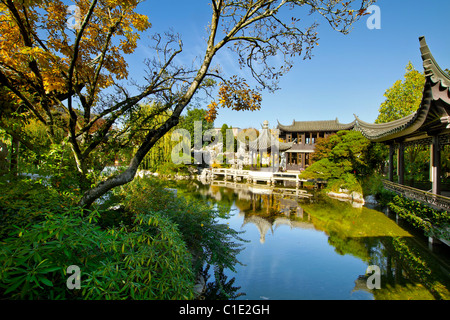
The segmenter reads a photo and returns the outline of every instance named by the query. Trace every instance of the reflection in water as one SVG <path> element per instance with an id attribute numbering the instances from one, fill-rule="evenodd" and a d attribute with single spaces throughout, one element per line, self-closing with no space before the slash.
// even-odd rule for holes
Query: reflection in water
<path id="1" fill-rule="evenodd" d="M 242 187 L 234 189 L 216 186 L 188 185 L 178 187 L 183 196 L 201 198 L 217 203 L 237 212 L 232 217 L 230 222 L 233 228 L 245 230 L 249 237 L 255 229 L 259 235 L 259 246 L 253 240 L 242 253 L 240 259 L 246 266 L 239 269 L 236 278 L 249 299 L 258 299 L 262 296 L 274 299 L 450 299 L 450 269 L 449 248 L 444 245 L 437 251 L 433 251 L 428 248 L 426 239 L 407 227 L 396 223 L 388 213 L 366 208 L 354 208 L 351 204 L 319 196 L 310 197 L 303 194 L 283 194 L 272 189 L 262 187 L 254 188 Z M 381 289 L 368 290 L 365 269 L 370 265 L 377 265 L 381 271 Z"/>

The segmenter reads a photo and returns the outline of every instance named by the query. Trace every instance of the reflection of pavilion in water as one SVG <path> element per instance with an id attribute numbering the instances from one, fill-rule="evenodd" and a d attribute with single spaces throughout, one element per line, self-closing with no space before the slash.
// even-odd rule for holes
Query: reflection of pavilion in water
<path id="1" fill-rule="evenodd" d="M 308 199 L 311 195 L 300 189 L 276 188 L 261 186 L 248 186 L 231 182 L 226 186 L 235 193 L 237 199 L 234 202 L 239 211 L 239 215 L 244 217 L 242 226 L 249 224 L 254 224 L 260 232 L 260 242 L 264 244 L 266 236 L 269 231 L 273 234 L 276 229 L 281 226 L 288 226 L 292 228 L 313 229 L 314 227 L 310 221 L 310 217 L 299 204 L 299 200 L 304 199 Z M 210 196 L 220 201 L 223 198 L 219 188 L 214 193 L 214 187 L 220 187 L 213 182 L 208 192 Z"/>
<path id="2" fill-rule="evenodd" d="M 337 253 L 344 255 L 349 254 L 361 259 L 371 265 L 380 266 L 382 290 L 370 289 L 367 284 L 368 275 L 362 274 L 355 279 L 351 295 L 357 292 L 373 295 L 373 298 L 380 299 L 388 297 L 408 298 L 409 296 L 445 299 L 450 298 L 450 279 L 449 275 L 450 265 L 442 259 L 428 253 L 426 246 L 421 246 L 417 239 L 396 225 L 392 217 L 386 217 L 385 227 L 381 228 L 376 222 L 382 217 L 384 213 L 375 214 L 371 213 L 351 215 L 357 225 L 351 225 L 341 218 L 347 216 L 346 212 L 341 212 L 342 205 L 337 204 L 338 208 L 327 210 L 327 214 L 321 214 L 320 209 L 315 210 L 309 198 L 296 197 L 291 194 L 285 195 L 275 193 L 269 188 L 258 185 L 255 190 L 250 187 L 242 188 L 224 188 L 212 185 L 208 188 L 202 189 L 202 194 L 220 201 L 227 201 L 234 204 L 239 210 L 239 216 L 243 219 L 242 226 L 255 225 L 260 235 L 260 242 L 264 243 L 268 235 L 274 235 L 278 228 L 305 229 L 324 231 L 329 237 L 328 241 L 330 245 L 334 246 Z M 345 206 L 353 210 L 352 206 Z M 352 227 L 358 229 L 352 231 Z M 284 231 L 278 230 L 279 234 Z M 332 228 L 328 229 L 329 224 Z"/>
<path id="3" fill-rule="evenodd" d="M 274 230 L 283 225 L 287 225 L 291 228 L 314 229 L 313 224 L 309 220 L 305 221 L 300 221 L 289 219 L 291 218 L 281 216 L 281 217 L 278 216 L 272 219 L 267 218 L 252 214 L 248 215 L 242 212 L 241 211 L 240 215 L 245 215 L 242 226 L 250 223 L 255 225 L 259 231 L 260 235 L 260 242 L 265 244 L 265 239 L 269 229 L 273 235 Z M 306 214 L 307 220 L 310 216 Z"/>

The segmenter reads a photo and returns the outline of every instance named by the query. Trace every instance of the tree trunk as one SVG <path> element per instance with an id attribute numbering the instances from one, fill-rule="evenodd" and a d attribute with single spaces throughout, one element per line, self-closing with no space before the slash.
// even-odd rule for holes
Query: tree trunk
<path id="1" fill-rule="evenodd" d="M 122 173 L 116 176 L 107 179 L 107 180 L 100 183 L 96 186 L 85 192 L 79 203 L 79 205 L 85 208 L 89 208 L 93 203 L 97 199 L 115 187 L 129 183 L 133 180 L 140 164 L 148 152 L 158 140 L 162 137 L 172 128 L 178 124 L 180 116 L 176 115 L 170 118 L 161 126 L 159 128 L 148 133 L 143 143 L 132 159 L 127 169 Z"/>
<path id="2" fill-rule="evenodd" d="M 85 208 L 89 208 L 93 203 L 97 199 L 115 187 L 129 183 L 133 180 L 139 166 L 145 156 L 157 141 L 178 124 L 180 115 L 184 109 L 189 103 L 201 84 L 206 75 L 215 53 L 225 44 L 223 43 L 214 47 L 214 41 L 216 34 L 218 20 L 218 16 L 214 13 L 211 25 L 211 31 L 205 56 L 202 64 L 191 84 L 189 88 L 184 95 L 178 102 L 170 118 L 162 125 L 158 128 L 149 132 L 138 150 L 131 161 L 127 169 L 122 173 L 98 184 L 98 185 L 85 192 L 78 204 Z"/>
<path id="3" fill-rule="evenodd" d="M 19 149 L 20 143 L 18 139 L 13 136 L 12 138 L 11 149 L 10 168 L 10 172 L 13 176 L 17 176 L 18 174 L 19 151 Z"/>

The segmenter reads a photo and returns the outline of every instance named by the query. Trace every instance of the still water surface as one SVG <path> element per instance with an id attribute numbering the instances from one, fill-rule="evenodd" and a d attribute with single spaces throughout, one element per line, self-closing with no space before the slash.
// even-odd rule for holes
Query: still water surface
<path id="1" fill-rule="evenodd" d="M 230 278 L 235 278 L 234 286 L 241 286 L 240 292 L 246 293 L 238 299 L 312 299 L 317 300 L 340 299 L 348 300 L 387 299 L 450 299 L 450 250 L 445 244 L 430 249 L 426 237 L 393 218 L 386 210 L 377 210 L 364 207 L 356 208 L 349 203 L 330 199 L 317 194 L 311 197 L 305 198 L 276 194 L 263 186 L 240 189 L 197 184 L 177 183 L 178 194 L 199 198 L 230 207 L 230 218 L 223 221 L 235 230 L 244 231 L 241 237 L 249 241 L 237 258 L 244 264 L 238 265 L 236 273 L 230 271 L 225 274 Z M 366 268 L 370 265 L 379 266 L 381 273 L 381 289 L 370 290 L 367 286 Z"/>

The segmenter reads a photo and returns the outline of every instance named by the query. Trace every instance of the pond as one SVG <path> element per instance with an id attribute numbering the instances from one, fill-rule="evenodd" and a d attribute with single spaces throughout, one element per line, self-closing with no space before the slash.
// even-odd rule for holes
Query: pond
<path id="1" fill-rule="evenodd" d="M 318 193 L 311 197 L 299 198 L 295 196 L 277 194 L 265 186 L 231 188 L 192 183 L 178 183 L 172 187 L 178 188 L 178 195 L 197 198 L 227 206 L 230 212 L 230 218 L 223 221 L 236 230 L 243 231 L 241 237 L 249 241 L 244 244 L 245 248 L 237 257 L 242 264 L 237 266 L 237 272 L 226 271 L 226 277 L 235 278 L 234 286 L 240 287 L 239 292 L 246 293 L 237 299 L 265 300 L 274 299 L 278 300 L 301 299 L 315 300 L 432 299 L 450 299 L 450 250 L 445 244 L 429 247 L 427 238 L 392 216 L 386 209 L 372 209 L 365 206 L 359 208 L 349 203 L 331 199 Z M 377 266 L 379 272 L 365 274 L 368 266 Z M 378 274 L 381 288 L 373 288 L 374 280 Z"/>

